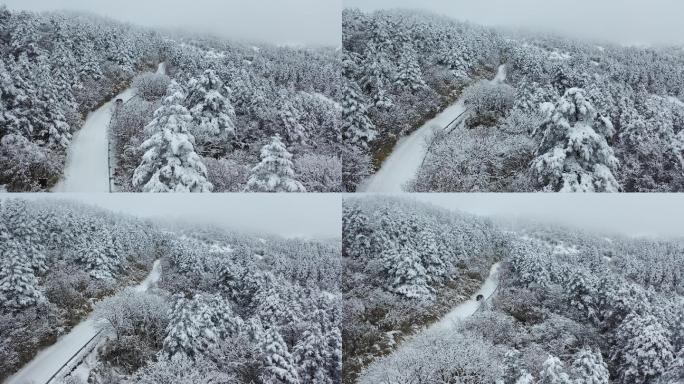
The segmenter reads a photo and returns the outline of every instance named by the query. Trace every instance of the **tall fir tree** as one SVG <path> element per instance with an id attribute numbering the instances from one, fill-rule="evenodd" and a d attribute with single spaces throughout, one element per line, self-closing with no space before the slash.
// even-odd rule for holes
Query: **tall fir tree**
<path id="1" fill-rule="evenodd" d="M 547 360 L 543 364 L 542 369 L 540 373 L 540 384 L 573 384 L 570 378 L 566 372 L 562 362 L 557 357 L 553 356 L 549 356 Z"/>
<path id="2" fill-rule="evenodd" d="M 426 271 L 419 254 L 416 250 L 409 246 L 403 246 L 398 249 L 392 248 L 386 249 L 381 258 L 391 286 L 393 291 L 409 298 L 419 298 L 429 296 L 434 292 L 427 282 Z"/>
<path id="3" fill-rule="evenodd" d="M 260 333 L 259 348 L 264 369 L 261 378 L 264 384 L 299 384 L 300 382 L 298 373 L 292 356 L 288 350 L 288 348 L 282 337 L 274 327 L 267 327 Z"/>
<path id="4" fill-rule="evenodd" d="M 230 101 L 230 91 L 212 69 L 205 71 L 199 79 L 192 79 L 189 84 L 189 90 L 186 102 L 189 107 L 195 126 L 194 130 L 196 139 L 201 140 L 200 146 L 204 148 L 207 155 L 218 157 L 228 153 L 231 142 L 237 140 L 237 128 L 235 122 L 236 117 L 234 109 Z"/>
<path id="5" fill-rule="evenodd" d="M 620 383 L 646 384 L 654 381 L 663 374 L 674 359 L 673 348 L 669 339 L 669 333 L 658 321 L 653 315 L 641 315 L 633 313 L 626 317 L 616 331 L 614 337 L 616 341 L 611 350 L 611 359 L 617 370 Z"/>
<path id="6" fill-rule="evenodd" d="M 609 374 L 606 363 L 603 360 L 600 352 L 595 353 L 590 349 L 584 348 L 573 355 L 572 371 L 574 379 L 579 382 L 586 384 L 609 384 Z"/>
<path id="7" fill-rule="evenodd" d="M 181 105 L 184 96 L 181 89 L 177 83 L 172 83 L 168 93 L 160 108 L 154 112 L 154 120 L 144 129 L 150 137 L 139 147 L 145 152 L 141 163 L 134 172 L 132 184 L 146 192 L 210 192 L 213 187 L 211 183 L 207 181 L 207 169 L 194 149 L 194 138 L 189 131 L 192 118 L 187 109 Z"/>
<path id="8" fill-rule="evenodd" d="M 405 43 L 402 48 L 402 52 L 400 54 L 397 72 L 394 83 L 404 89 L 407 89 L 413 92 L 417 91 L 426 87 L 426 84 L 423 78 L 421 70 L 415 50 L 410 43 Z"/>
<path id="9" fill-rule="evenodd" d="M 26 258 L 21 249 L 21 245 L 11 238 L 7 232 L 3 232 L 0 227 L 0 303 L 3 307 L 18 310 L 35 305 L 46 299 L 37 287 L 37 281 L 29 262 Z"/>
<path id="10" fill-rule="evenodd" d="M 342 125 L 342 133 L 343 137 L 348 143 L 360 145 L 362 147 L 367 148 L 369 143 L 373 141 L 377 134 L 376 128 L 367 115 L 367 109 L 361 96 L 357 85 L 350 81 L 345 82 L 342 105 L 342 114 L 343 118 Z"/>
<path id="11" fill-rule="evenodd" d="M 264 146 L 261 150 L 261 162 L 252 169 L 245 191 L 248 192 L 306 192 L 305 188 L 300 182 L 295 179 L 294 166 L 292 160 L 292 155 L 281 140 L 279 135 L 272 136 L 271 143 Z"/>
<path id="12" fill-rule="evenodd" d="M 551 110 L 550 117 L 541 130 L 542 137 L 540 146 L 537 151 L 538 157 L 532 161 L 532 169 L 539 183 L 548 191 L 574 192 L 618 192 L 619 186 L 613 174 L 617 169 L 619 163 L 607 141 L 614 133 L 612 123 L 606 118 L 598 114 L 584 94 L 584 90 L 577 88 L 570 88 Z"/>

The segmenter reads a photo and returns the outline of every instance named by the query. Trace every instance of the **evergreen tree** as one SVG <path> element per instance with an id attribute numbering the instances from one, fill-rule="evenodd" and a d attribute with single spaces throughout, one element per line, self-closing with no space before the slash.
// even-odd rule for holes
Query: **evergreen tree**
<path id="1" fill-rule="evenodd" d="M 472 59 L 470 54 L 462 44 L 455 44 L 451 43 L 441 48 L 442 53 L 437 60 L 438 64 L 444 65 L 452 71 L 458 77 L 468 78 Z"/>
<path id="2" fill-rule="evenodd" d="M 609 120 L 599 115 L 584 95 L 584 90 L 573 88 L 566 92 L 553 109 L 549 120 L 543 127 L 541 144 L 537 152 L 538 156 L 532 163 L 532 170 L 546 190 L 568 192 L 617 192 L 619 187 L 613 173 L 617 170 L 618 162 L 606 140 L 613 135 L 613 126 Z"/>
<path id="3" fill-rule="evenodd" d="M 194 137 L 187 131 L 192 119 L 187 109 L 180 104 L 184 97 L 181 90 L 176 83 L 172 83 L 167 96 L 164 100 L 161 107 L 154 112 L 154 119 L 145 129 L 150 138 L 141 145 L 141 149 L 145 151 L 142 162 L 137 168 L 133 176 L 133 185 L 147 192 L 210 192 L 213 186 L 207 180 L 207 170 L 201 159 L 194 150 Z"/>
<path id="4" fill-rule="evenodd" d="M 406 43 L 403 47 L 401 54 L 399 58 L 398 69 L 395 79 L 395 84 L 396 84 L 403 88 L 414 92 L 426 87 L 425 81 L 423 79 L 421 69 L 417 59 L 415 51 L 411 44 Z"/>
<path id="5" fill-rule="evenodd" d="M 565 371 L 563 364 L 558 358 L 553 356 L 549 356 L 549 357 L 543 364 L 542 370 L 540 373 L 540 384 L 572 384 L 572 383 L 568 375 Z"/>
<path id="6" fill-rule="evenodd" d="M 18 62 L 12 64 L 19 67 L 11 72 L 12 79 L 11 80 L 12 86 L 3 89 L 3 96 L 8 110 L 5 114 L 6 127 L 2 129 L 8 133 L 14 133 L 30 139 L 34 137 L 35 128 L 33 124 L 32 107 L 32 101 L 35 97 L 37 93 L 34 85 L 31 81 L 29 76 L 34 72 L 25 54 L 18 58 Z"/>
<path id="7" fill-rule="evenodd" d="M 332 384 L 334 378 L 331 374 L 329 366 L 333 362 L 333 356 L 329 356 L 326 346 L 327 342 L 319 324 L 310 323 L 307 329 L 293 351 L 293 359 L 296 364 L 299 376 L 302 381 L 309 383 Z"/>
<path id="8" fill-rule="evenodd" d="M 306 192 L 304 186 L 294 178 L 293 164 L 291 160 L 292 156 L 282 142 L 279 135 L 272 136 L 271 143 L 264 146 L 261 150 L 261 162 L 252 169 L 246 188 L 246 192 Z"/>
<path id="9" fill-rule="evenodd" d="M 360 89 L 367 94 L 371 95 L 375 106 L 379 108 L 386 109 L 391 108 L 393 104 L 387 94 L 385 89 L 387 81 L 387 63 L 385 57 L 377 54 L 373 45 L 369 44 L 365 55 L 366 59 L 362 71 L 362 75 L 359 81 Z"/>
<path id="10" fill-rule="evenodd" d="M 680 383 L 684 382 L 684 348 L 681 348 L 676 356 L 674 360 L 666 371 L 657 383 L 658 384 L 663 384 Z"/>
<path id="11" fill-rule="evenodd" d="M 421 262 L 425 267 L 427 279 L 431 282 L 438 282 L 447 274 L 447 268 L 442 258 L 445 250 L 440 248 L 437 236 L 430 226 L 425 226 L 418 236 L 418 245 L 417 249 L 421 256 Z"/>
<path id="12" fill-rule="evenodd" d="M 343 116 L 342 129 L 343 138 L 349 143 L 353 144 L 357 144 L 363 147 L 367 147 L 369 142 L 374 140 L 377 133 L 376 128 L 367 115 L 367 110 L 359 91 L 358 86 L 352 82 L 346 82 L 344 88 L 342 107 L 343 108 L 342 115 Z"/>
<path id="13" fill-rule="evenodd" d="M 194 131 L 196 139 L 202 142 L 200 146 L 207 147 L 206 153 L 216 157 L 224 155 L 228 150 L 229 143 L 237 137 L 236 126 L 234 122 L 236 118 L 234 109 L 229 100 L 230 92 L 213 70 L 206 70 L 199 79 L 192 79 L 189 84 L 189 90 L 186 102 L 189 106 L 196 127 Z"/>
<path id="14" fill-rule="evenodd" d="M 65 89 L 58 89 L 59 84 L 55 81 L 53 72 L 44 58 L 37 63 L 33 82 L 41 85 L 37 90 L 32 101 L 33 104 L 32 113 L 34 133 L 37 138 L 51 147 L 56 147 L 67 148 L 71 139 L 70 127 L 66 120 L 64 113 L 64 102 L 69 100 L 62 95 L 68 95 L 71 93 L 64 93 Z"/>
<path id="15" fill-rule="evenodd" d="M 516 380 L 514 384 L 534 384 L 535 382 L 534 377 L 529 373 L 523 370 L 521 376 Z"/>
<path id="16" fill-rule="evenodd" d="M 636 384 L 649 383 L 661 376 L 674 359 L 673 348 L 669 340 L 669 335 L 667 331 L 654 316 L 633 313 L 626 317 L 616 331 L 615 336 L 616 343 L 611 350 L 611 359 L 617 368 L 619 378 L 621 383 L 632 383 Z"/>
<path id="17" fill-rule="evenodd" d="M 37 281 L 30 266 L 23 253 L 19 244 L 0 228 L 0 306 L 17 310 L 38 304 L 40 302 L 45 300 L 44 295 L 37 289 Z"/>
<path id="18" fill-rule="evenodd" d="M 520 352 L 516 350 L 510 350 L 506 352 L 504 359 L 504 371 L 503 384 L 530 384 L 534 383 L 534 377 L 522 366 L 520 358 Z"/>
<path id="19" fill-rule="evenodd" d="M 110 228 L 105 227 L 102 222 L 94 221 L 86 234 L 80 238 L 78 244 L 75 248 L 75 252 L 77 256 L 77 260 L 84 264 L 87 270 L 95 279 L 112 279 L 118 271 L 120 264 L 117 248 L 110 232 Z"/>
<path id="20" fill-rule="evenodd" d="M 412 247 L 404 246 L 398 249 L 390 248 L 385 250 L 381 256 L 382 262 L 386 273 L 390 282 L 391 289 L 395 292 L 410 298 L 420 298 L 432 295 L 432 290 L 427 283 L 426 271 L 421 261 L 420 255 Z"/>
<path id="21" fill-rule="evenodd" d="M 41 238 L 40 228 L 43 223 L 34 215 L 29 214 L 30 205 L 25 200 L 13 199 L 5 201 L 0 208 L 0 220 L 4 223 L 4 227 L 7 235 L 12 241 L 20 246 L 23 256 L 33 271 L 40 274 L 47 271 L 47 258 L 45 252 L 45 239 Z"/>
<path id="22" fill-rule="evenodd" d="M 572 366 L 572 371 L 574 379 L 579 383 L 588 384 L 609 384 L 609 373 L 606 365 L 600 353 L 594 353 L 591 349 L 583 348 L 573 356 L 574 360 Z"/>
<path id="23" fill-rule="evenodd" d="M 179 294 L 175 299 L 167 331 L 167 335 L 164 340 L 163 351 L 170 358 L 179 353 L 194 358 L 212 348 L 221 340 L 238 334 L 242 327 L 242 320 L 233 313 L 228 303 L 217 295 L 197 295 L 189 300 Z"/>
<path id="24" fill-rule="evenodd" d="M 291 103 L 285 102 L 282 107 L 279 114 L 282 123 L 285 129 L 285 132 L 288 142 L 293 143 L 305 143 L 307 136 L 305 128 L 299 123 L 298 112 Z"/>
<path id="25" fill-rule="evenodd" d="M 81 81 L 94 80 L 100 80 L 103 76 L 103 74 L 100 63 L 95 54 L 95 50 L 93 42 L 88 40 L 84 40 L 76 47 L 76 55 L 79 59 L 80 65 L 77 70 L 78 71 L 78 75 Z"/>
<path id="26" fill-rule="evenodd" d="M 261 376 L 261 378 L 264 384 L 299 384 L 300 382 L 297 370 L 292 356 L 289 352 L 287 346 L 278 331 L 273 327 L 266 327 L 260 335 L 259 346 L 262 361 L 264 365 L 264 371 Z"/>
<path id="27" fill-rule="evenodd" d="M 588 276 L 580 271 L 572 271 L 567 286 L 567 292 L 570 299 L 570 304 L 574 307 L 581 311 L 582 315 L 588 316 L 590 319 L 597 320 L 597 312 L 595 302 L 595 297 L 597 293 L 590 281 Z"/>

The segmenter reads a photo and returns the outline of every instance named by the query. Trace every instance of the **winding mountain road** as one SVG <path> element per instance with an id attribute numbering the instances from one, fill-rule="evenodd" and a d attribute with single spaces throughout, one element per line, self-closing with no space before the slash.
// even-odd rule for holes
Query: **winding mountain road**
<path id="1" fill-rule="evenodd" d="M 121 99 L 124 103 L 136 96 L 135 88 L 129 88 L 119 94 L 99 108 L 89 114 L 82 128 L 75 133 L 67 152 L 66 165 L 62 179 L 53 187 L 52 192 L 110 192 L 110 176 L 108 131 L 116 100 Z M 160 63 L 156 73 L 165 73 L 165 63 Z"/>
<path id="2" fill-rule="evenodd" d="M 42 350 L 28 363 L 22 369 L 6 380 L 4 384 L 48 384 L 67 365 L 83 351 L 85 346 L 90 346 L 87 350 L 91 350 L 106 339 L 103 335 L 95 319 L 89 317 L 77 325 L 67 334 L 61 337 L 52 345 Z M 137 292 L 144 292 L 157 283 L 161 277 L 161 265 L 159 259 L 154 263 L 151 271 L 144 281 L 134 287 Z"/>
<path id="3" fill-rule="evenodd" d="M 406 184 L 415 177 L 427 153 L 427 147 L 435 131 L 445 129 L 466 110 L 462 98 L 456 102 L 408 136 L 400 139 L 390 155 L 383 163 L 380 169 L 359 186 L 359 192 L 384 193 L 399 193 L 404 192 Z M 494 83 L 500 83 L 505 81 L 506 77 L 505 65 L 500 65 L 497 74 L 490 82 Z"/>

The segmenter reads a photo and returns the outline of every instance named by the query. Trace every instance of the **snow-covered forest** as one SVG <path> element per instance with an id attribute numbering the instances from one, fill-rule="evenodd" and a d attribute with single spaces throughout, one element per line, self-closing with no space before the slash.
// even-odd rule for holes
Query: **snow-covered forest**
<path id="1" fill-rule="evenodd" d="M 366 190 L 370 179 L 386 166 L 399 173 L 410 173 L 399 178 L 402 190 L 422 192 L 531 191 L 662 192 L 684 191 L 684 49 L 674 46 L 636 47 L 522 31 L 483 27 L 420 11 L 384 10 L 366 13 L 356 9 L 345 9 L 343 13 L 343 93 L 344 183 L 347 191 Z M 405 148 L 411 140 L 419 140 L 415 156 L 405 155 Z M 492 81 L 498 68 L 504 69 L 502 81 Z M 394 149 L 405 158 L 391 158 Z"/>
<path id="2" fill-rule="evenodd" d="M 231 231 L 215 227 L 145 220 L 66 200 L 30 199 L 2 199 L 0 205 L 0 378 L 10 383 L 47 382 L 54 372 L 54 382 L 77 383 L 340 383 L 341 371 L 341 297 L 339 290 L 341 243 L 337 240 L 304 240 Z"/>
<path id="3" fill-rule="evenodd" d="M 344 382 L 383 384 L 416 383 L 656 383 L 684 383 L 684 239 L 658 239 L 589 232 L 563 226 L 517 220 L 486 219 L 405 198 L 381 196 L 345 199 L 343 220 Z"/>
<path id="4" fill-rule="evenodd" d="M 283 192 L 333 192 L 341 190 L 340 124 L 341 108 L 335 100 L 340 100 L 341 68 L 338 51 L 335 47 L 299 48 L 259 43 L 234 42 L 221 38 L 174 31 L 147 29 L 83 13 L 11 11 L 0 5 L 0 186 L 9 191 L 47 191 L 53 189 L 71 168 L 86 167 L 91 161 L 105 163 L 96 174 L 85 174 L 85 178 L 102 178 L 111 191 L 140 192 L 231 192 L 240 191 Z M 76 140 L 83 125 L 95 122 L 105 141 L 102 151 L 87 157 L 73 155 L 79 145 L 91 146 L 95 143 Z"/>

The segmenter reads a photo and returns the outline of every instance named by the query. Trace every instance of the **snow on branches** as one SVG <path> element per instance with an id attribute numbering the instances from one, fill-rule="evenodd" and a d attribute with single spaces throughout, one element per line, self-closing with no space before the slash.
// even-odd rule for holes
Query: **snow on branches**
<path id="1" fill-rule="evenodd" d="M 598 114 L 591 103 L 586 98 L 583 89 L 573 88 L 568 90 L 553 108 L 549 119 L 540 130 L 542 137 L 541 144 L 537 151 L 538 157 L 532 162 L 532 168 L 539 182 L 549 191 L 575 192 L 618 192 L 619 186 L 613 174 L 618 168 L 619 163 L 607 141 L 614 133 L 613 125 L 608 119 Z"/>
<path id="2" fill-rule="evenodd" d="M 261 162 L 252 169 L 246 188 L 246 192 L 306 192 L 304 186 L 294 178 L 294 165 L 292 161 L 292 154 L 287 149 L 281 140 L 279 135 L 271 137 L 271 142 L 262 147 L 261 154 Z"/>
<path id="3" fill-rule="evenodd" d="M 189 131 L 192 118 L 187 109 L 181 105 L 184 98 L 181 88 L 176 83 L 172 83 L 163 104 L 154 114 L 154 119 L 145 129 L 149 137 L 140 147 L 145 153 L 141 163 L 135 171 L 132 184 L 146 192 L 210 192 L 213 186 L 206 180 L 207 174 L 206 168 L 194 149 L 194 138 Z"/>

